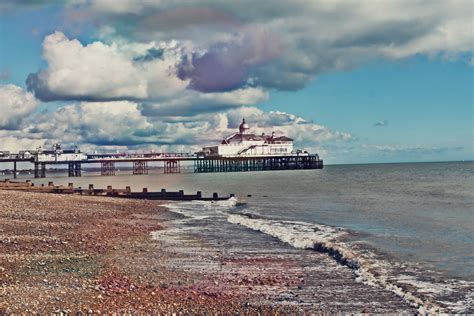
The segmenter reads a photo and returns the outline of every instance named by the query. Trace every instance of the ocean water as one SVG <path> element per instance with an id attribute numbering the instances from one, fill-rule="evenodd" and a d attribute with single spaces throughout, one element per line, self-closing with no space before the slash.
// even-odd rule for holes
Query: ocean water
<path id="1" fill-rule="evenodd" d="M 262 234 L 267 234 L 279 239 L 289 247 L 325 252 L 343 265 L 350 267 L 359 281 L 386 289 L 419 306 L 432 302 L 448 312 L 461 312 L 472 311 L 474 275 L 474 162 L 455 162 L 450 163 L 417 163 L 326 166 L 323 170 L 196 174 L 187 173 L 170 175 L 155 173 L 141 176 L 121 175 L 111 177 L 85 176 L 73 179 L 61 178 L 52 179 L 57 183 L 75 182 L 77 186 L 93 183 L 98 187 L 104 187 L 109 184 L 120 188 L 130 184 L 135 191 L 147 186 L 150 191 L 165 188 L 169 191 L 183 189 L 187 192 L 202 191 L 204 195 L 211 195 L 213 191 L 223 195 L 234 193 L 237 198 L 233 203 L 210 203 L 204 210 L 203 203 L 174 203 L 174 209 L 190 216 L 226 217 L 228 222 Z M 42 179 L 38 183 L 51 179 Z"/>

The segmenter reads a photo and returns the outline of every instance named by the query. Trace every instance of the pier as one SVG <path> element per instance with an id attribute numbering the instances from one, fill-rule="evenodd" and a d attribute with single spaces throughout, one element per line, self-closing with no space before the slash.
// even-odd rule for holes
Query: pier
<path id="1" fill-rule="evenodd" d="M 81 177 L 83 164 L 100 164 L 100 176 L 114 176 L 117 170 L 116 163 L 131 163 L 133 175 L 144 175 L 149 173 L 149 163 L 160 161 L 164 174 L 182 173 L 182 163 L 186 162 L 193 165 L 192 172 L 197 173 L 222 172 L 269 171 L 278 170 L 323 169 L 323 162 L 317 154 L 311 154 L 304 150 L 296 150 L 293 145 L 293 139 L 283 135 L 277 135 L 273 132 L 267 135 L 263 133 L 259 135 L 249 132 L 250 128 L 243 118 L 238 131 L 226 137 L 218 144 L 203 147 L 199 153 L 160 153 L 152 152 L 132 153 L 128 152 L 116 153 L 83 153 L 76 148 L 63 150 L 60 143 L 53 145 L 52 150 L 43 150 L 41 147 L 33 151 L 22 151 L 16 154 L 12 154 L 7 151 L 0 151 L 0 162 L 13 162 L 13 177 L 17 178 L 17 162 L 31 162 L 34 166 L 34 178 L 46 178 L 47 165 L 68 165 L 68 177 Z"/>
<path id="2" fill-rule="evenodd" d="M 194 160 L 194 173 L 219 172 L 232 172 L 255 171 L 286 170 L 309 169 L 323 169 L 323 161 L 316 155 L 307 155 L 303 156 L 295 155 L 287 155 L 285 156 L 271 156 L 255 157 L 251 156 L 247 157 L 207 157 L 203 159 L 198 159 Z"/>
<path id="3" fill-rule="evenodd" d="M 133 175 L 140 175 L 149 174 L 149 162 L 160 162 L 164 173 L 183 173 L 182 162 L 189 162 L 193 173 L 224 172 L 263 171 L 276 170 L 319 169 L 323 169 L 323 162 L 318 155 L 310 154 L 262 155 L 248 155 L 216 156 L 185 153 L 122 153 L 82 154 L 81 159 L 67 154 L 57 154 L 44 158 L 40 153 L 30 152 L 29 155 L 19 154 L 0 155 L 0 163 L 13 163 L 13 178 L 17 179 L 18 169 L 18 163 L 32 163 L 34 178 L 45 178 L 47 174 L 47 168 L 52 166 L 61 165 L 67 166 L 68 177 L 81 177 L 84 165 L 93 165 L 100 166 L 100 176 L 115 176 L 118 163 L 130 163 Z"/>

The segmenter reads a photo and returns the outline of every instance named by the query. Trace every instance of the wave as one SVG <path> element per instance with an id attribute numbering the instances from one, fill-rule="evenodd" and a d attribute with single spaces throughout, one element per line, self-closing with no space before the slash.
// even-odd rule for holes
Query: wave
<path id="1" fill-rule="evenodd" d="M 189 220 L 211 220 L 217 217 L 224 219 L 233 224 L 237 224 L 272 236 L 296 248 L 313 250 L 327 254 L 335 259 L 339 263 L 350 268 L 356 276 L 356 280 L 372 286 L 376 286 L 391 291 L 413 306 L 417 308 L 420 313 L 427 314 L 448 312 L 453 313 L 461 313 L 472 310 L 473 295 L 472 288 L 472 282 L 431 278 L 429 271 L 406 264 L 398 263 L 387 259 L 359 244 L 343 240 L 352 233 L 341 228 L 299 221 L 290 221 L 271 219 L 259 213 L 257 209 L 249 210 L 244 203 L 235 198 L 225 201 L 202 201 L 174 202 L 164 205 L 171 211 L 182 215 Z M 192 229 L 191 225 L 188 229 Z"/>
<path id="2" fill-rule="evenodd" d="M 172 202 L 162 205 L 171 211 L 178 214 L 183 215 L 189 218 L 196 219 L 202 219 L 211 218 L 216 216 L 216 214 L 223 214 L 230 209 L 242 205 L 235 197 L 231 197 L 231 198 L 227 200 L 215 201 L 190 201 Z"/>
<path id="3" fill-rule="evenodd" d="M 341 241 L 341 237 L 348 235 L 348 231 L 339 228 L 303 222 L 274 220 L 239 214 L 232 214 L 227 217 L 228 222 L 241 225 L 246 227 L 272 236 L 296 248 L 314 250 L 328 254 L 341 264 L 346 266 L 353 270 L 358 281 L 374 286 L 381 287 L 394 293 L 416 308 L 421 314 L 447 312 L 445 311 L 460 313 L 470 309 L 472 302 L 472 291 L 463 299 L 455 302 L 445 301 L 436 301 L 436 297 L 445 297 L 455 292 L 457 286 L 465 289 L 472 287 L 468 282 L 452 280 L 452 283 L 422 281 L 411 275 L 404 275 L 399 272 L 408 270 L 407 265 L 402 265 L 382 259 L 373 252 L 360 248 L 357 244 Z"/>

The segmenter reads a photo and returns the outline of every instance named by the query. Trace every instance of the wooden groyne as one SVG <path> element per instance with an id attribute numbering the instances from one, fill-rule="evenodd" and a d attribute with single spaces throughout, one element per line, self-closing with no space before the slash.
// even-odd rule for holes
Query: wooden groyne
<path id="1" fill-rule="evenodd" d="M 165 188 L 158 192 L 148 192 L 148 188 L 143 188 L 141 192 L 133 192 L 129 185 L 124 189 L 115 189 L 110 185 L 105 189 L 96 189 L 93 184 L 89 184 L 88 188 L 74 187 L 73 183 L 69 183 L 67 186 L 61 185 L 55 185 L 51 181 L 47 185 L 43 184 L 36 186 L 29 179 L 24 182 L 10 181 L 8 178 L 3 181 L 0 181 L 0 190 L 9 190 L 44 193 L 59 194 L 70 194 L 96 196 L 104 196 L 125 198 L 134 199 L 163 200 L 187 201 L 192 200 L 210 201 L 227 200 L 235 195 L 231 194 L 226 197 L 220 197 L 217 193 L 213 193 L 212 197 L 203 197 L 201 191 L 196 192 L 196 194 L 185 194 L 183 190 L 179 190 L 178 192 L 167 191 Z"/>

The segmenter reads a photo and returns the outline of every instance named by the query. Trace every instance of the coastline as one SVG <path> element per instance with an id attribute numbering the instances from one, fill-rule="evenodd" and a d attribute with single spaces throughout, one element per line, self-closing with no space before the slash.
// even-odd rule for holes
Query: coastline
<path id="1" fill-rule="evenodd" d="M 294 249 L 269 236 L 250 231 L 240 226 L 213 219 L 191 219 L 167 210 L 162 202 L 98 197 L 61 195 L 0 191 L 1 232 L 0 256 L 0 313 L 34 312 L 39 313 L 63 312 L 102 313 L 106 312 L 207 313 L 294 313 L 319 312 L 416 312 L 413 308 L 394 294 L 356 282 L 351 270 L 338 264 L 329 256 L 317 252 Z"/>
<path id="2" fill-rule="evenodd" d="M 83 196 L 67 196 L 26 192 L 0 191 L 0 285 L 0 313 L 51 313 L 55 312 L 76 313 L 150 312 L 159 313 L 189 312 L 193 313 L 254 312 L 265 312 L 291 311 L 292 308 L 281 306 L 250 306 L 246 297 L 240 294 L 221 293 L 208 274 L 191 275 L 185 270 L 176 268 L 168 263 L 174 258 L 178 260 L 176 251 L 165 247 L 158 241 L 152 240 L 150 232 L 166 229 L 166 221 L 180 217 L 168 211 L 159 202 Z"/>

